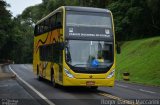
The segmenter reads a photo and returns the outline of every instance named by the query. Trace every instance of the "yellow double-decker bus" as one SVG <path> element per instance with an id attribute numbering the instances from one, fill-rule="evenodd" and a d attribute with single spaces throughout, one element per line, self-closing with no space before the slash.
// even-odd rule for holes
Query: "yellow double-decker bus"
<path id="1" fill-rule="evenodd" d="M 113 19 L 111 11 L 104 9 L 85 7 L 62 6 L 51 13 L 36 23 L 38 24 L 35 25 L 34 40 L 33 68 L 34 73 L 37 74 L 38 78 L 44 78 L 48 80 L 52 81 L 54 87 L 57 87 L 57 85 L 68 86 L 87 86 L 95 89 L 99 86 L 114 86 L 115 74 L 115 39 L 114 30 Z"/>

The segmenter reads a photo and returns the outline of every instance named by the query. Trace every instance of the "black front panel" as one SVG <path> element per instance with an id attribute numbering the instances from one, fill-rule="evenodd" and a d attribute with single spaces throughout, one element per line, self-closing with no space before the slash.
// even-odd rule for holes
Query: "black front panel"
<path id="1" fill-rule="evenodd" d="M 107 73 L 109 71 L 113 64 L 108 67 L 104 68 L 100 68 L 88 67 L 75 67 L 69 64 L 68 63 L 69 66 L 74 72 L 79 73 L 83 73 L 94 74 Z"/>
<path id="2" fill-rule="evenodd" d="M 66 39 L 73 40 L 73 39 L 77 40 L 75 39 L 80 40 L 100 40 L 109 41 L 113 41 L 113 33 L 111 29 L 110 28 L 96 27 L 81 27 L 67 26 L 66 29 Z"/>
<path id="3" fill-rule="evenodd" d="M 80 73 L 105 73 L 110 70 L 111 66 L 113 65 L 114 49 L 114 43 L 113 28 L 111 14 L 106 12 L 102 12 L 100 13 L 96 12 L 72 11 L 67 11 L 66 14 L 65 34 L 65 38 L 66 48 L 65 47 L 66 62 L 71 69 L 75 72 Z"/>

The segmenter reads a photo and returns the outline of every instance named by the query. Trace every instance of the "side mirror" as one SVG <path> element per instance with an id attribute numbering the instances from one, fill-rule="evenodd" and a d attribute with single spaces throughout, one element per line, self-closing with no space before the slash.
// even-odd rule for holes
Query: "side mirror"
<path id="1" fill-rule="evenodd" d="M 61 42 L 59 43 L 58 44 L 58 50 L 64 50 L 65 46 L 66 45 L 62 42 Z"/>
<path id="2" fill-rule="evenodd" d="M 117 54 L 120 54 L 121 53 L 121 49 L 119 44 L 117 42 L 116 45 Z"/>
<path id="3" fill-rule="evenodd" d="M 63 42 L 60 42 L 53 44 L 53 49 L 58 50 L 63 50 L 65 48 L 65 44 Z"/>

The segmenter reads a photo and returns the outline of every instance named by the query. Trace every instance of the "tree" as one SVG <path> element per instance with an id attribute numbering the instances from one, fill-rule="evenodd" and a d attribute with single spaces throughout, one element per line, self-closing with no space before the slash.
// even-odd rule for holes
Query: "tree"
<path id="1" fill-rule="evenodd" d="M 0 51 L 1 49 L 6 42 L 7 37 L 9 37 L 9 33 L 11 26 L 10 22 L 11 24 L 11 15 L 9 11 L 7 10 L 6 9 L 7 6 L 9 6 L 5 1 L 1 0 L 0 3 L 0 14 L 1 12 L 0 19 L 0 43 L 1 41 L 0 47 Z"/>
<path id="2" fill-rule="evenodd" d="M 5 1 L 1 0 L 0 3 L 0 14 L 1 12 L 0 19 L 0 44 L 1 42 L 0 47 L 0 59 L 5 59 L 6 58 L 5 53 L 8 53 L 2 50 L 4 49 L 4 48 L 7 43 L 7 41 L 11 35 L 11 27 L 12 29 L 11 20 L 11 15 L 10 11 L 9 11 L 5 8 L 9 6 Z"/>
<path id="3" fill-rule="evenodd" d="M 153 29 L 155 33 L 152 34 L 159 34 L 160 30 L 160 19 L 159 21 L 160 17 L 160 1 L 158 0 L 146 0 L 147 5 L 149 9 L 148 13 L 150 13 L 151 19 L 151 26 Z"/>
<path id="4" fill-rule="evenodd" d="M 9 6 L 4 0 L 1 0 L 0 3 L 0 41 L 1 42 L 0 47 L 0 59 L 11 59 L 15 61 L 17 63 L 32 63 L 33 37 L 34 26 L 36 22 L 48 14 L 56 9 L 61 6 L 84 6 L 91 7 L 106 8 L 111 10 L 113 14 L 114 18 L 115 27 L 116 35 L 116 39 L 119 41 L 130 40 L 159 35 L 160 31 L 160 1 L 158 0 L 42 0 L 42 3 L 41 3 L 37 5 L 28 7 L 24 10 L 22 14 L 14 18 L 11 18 L 12 15 L 11 15 L 10 11 L 6 10 L 6 7 Z"/>
<path id="5" fill-rule="evenodd" d="M 115 25 L 116 35 L 117 39 L 120 40 L 131 40 L 141 38 L 154 36 L 159 34 L 160 30 L 159 31 L 160 21 L 158 18 L 160 17 L 159 13 L 160 14 L 159 0 L 122 0 L 118 0 L 109 5 L 109 9 L 113 12 Z M 157 11 L 155 15 L 153 11 Z M 151 2 L 152 2 L 151 4 L 149 3 Z M 148 5 L 149 4 L 150 4 L 150 6 Z M 152 7 L 151 5 L 152 4 Z"/>

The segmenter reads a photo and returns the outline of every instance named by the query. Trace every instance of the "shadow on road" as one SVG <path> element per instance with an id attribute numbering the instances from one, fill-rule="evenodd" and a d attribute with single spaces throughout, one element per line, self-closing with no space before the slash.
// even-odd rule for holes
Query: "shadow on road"
<path id="1" fill-rule="evenodd" d="M 108 93 L 108 92 L 97 89 L 91 89 L 90 87 L 82 86 L 63 86 L 59 85 L 56 89 L 60 90 L 60 91 L 72 93 L 77 94 L 75 93 L 79 94 L 82 93 L 80 94 L 94 93 L 101 93 L 99 92 L 103 93 L 110 94 L 112 93 Z M 38 78 L 34 78 L 38 81 L 42 81 L 40 82 L 46 83 L 44 84 L 51 86 L 54 90 L 54 88 L 51 81 L 44 79 L 39 80 Z"/>

